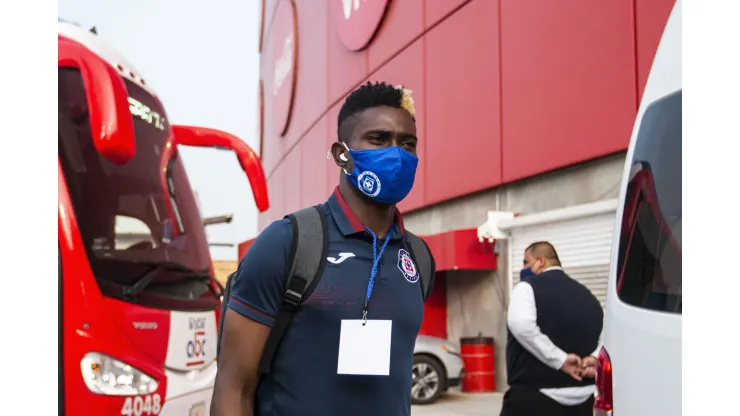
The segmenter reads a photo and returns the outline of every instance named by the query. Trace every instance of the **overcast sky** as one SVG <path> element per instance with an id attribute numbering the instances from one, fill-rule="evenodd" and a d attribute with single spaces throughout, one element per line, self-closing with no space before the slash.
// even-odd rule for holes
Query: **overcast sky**
<path id="1" fill-rule="evenodd" d="M 87 28 L 95 26 L 100 37 L 117 50 L 138 70 L 162 100 L 169 118 L 173 123 L 205 126 L 225 130 L 242 138 L 257 151 L 257 100 L 259 73 L 259 56 L 258 49 L 260 0 L 130 0 L 124 1 L 102 0 L 59 0 L 59 17 Z M 208 149 L 180 148 L 191 183 L 198 195 L 202 214 L 206 216 L 234 213 L 233 223 L 208 227 L 209 242 L 236 243 L 255 237 L 257 230 L 256 209 L 248 182 L 233 153 Z M 236 260 L 236 248 L 212 247 L 213 259 Z"/>

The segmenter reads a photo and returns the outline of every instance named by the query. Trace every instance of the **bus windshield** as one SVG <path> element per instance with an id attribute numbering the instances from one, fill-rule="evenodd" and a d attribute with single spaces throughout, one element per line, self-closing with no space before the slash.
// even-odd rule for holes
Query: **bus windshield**
<path id="1" fill-rule="evenodd" d="M 174 237 L 172 231 L 175 225 L 166 208 L 159 175 L 160 154 L 169 134 L 169 124 L 164 111 L 157 100 L 146 90 L 126 79 L 131 114 L 133 118 L 136 138 L 136 156 L 122 167 L 112 163 L 99 155 L 92 140 L 85 91 L 79 71 L 72 69 L 59 69 L 59 160 L 63 170 L 82 239 L 91 268 L 106 295 L 124 292 L 114 288 L 131 286 L 159 264 L 164 263 L 182 266 L 166 268 L 148 285 L 136 302 L 162 308 L 204 308 L 217 307 L 217 299 L 210 291 L 208 279 L 185 279 L 182 271 L 187 269 L 200 276 L 209 272 L 210 259 L 204 227 L 182 162 L 177 157 L 170 165 L 172 181 L 177 193 L 177 208 L 185 233 Z"/>

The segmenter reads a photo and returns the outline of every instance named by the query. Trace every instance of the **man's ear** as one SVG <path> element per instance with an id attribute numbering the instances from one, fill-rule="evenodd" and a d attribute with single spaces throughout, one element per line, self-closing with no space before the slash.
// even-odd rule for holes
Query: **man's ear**
<path id="1" fill-rule="evenodd" d="M 349 172 L 353 171 L 354 165 L 351 156 L 348 151 L 342 143 L 338 142 L 334 142 L 331 147 L 329 151 L 337 166 L 343 168 Z"/>
<path id="2" fill-rule="evenodd" d="M 533 260 L 530 264 L 531 271 L 535 274 L 537 274 L 538 270 L 537 268 L 540 258 L 534 257 L 533 256 Z"/>
<path id="3" fill-rule="evenodd" d="M 545 257 L 538 257 L 536 261 L 538 261 L 541 265 L 541 267 L 539 271 L 541 272 L 548 267 L 547 260 Z"/>

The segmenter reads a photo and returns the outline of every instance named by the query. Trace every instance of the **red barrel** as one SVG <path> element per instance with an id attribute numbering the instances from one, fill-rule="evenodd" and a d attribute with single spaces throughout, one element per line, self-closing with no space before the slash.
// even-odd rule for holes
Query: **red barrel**
<path id="1" fill-rule="evenodd" d="M 492 337 L 484 337 L 480 335 L 476 337 L 461 338 L 461 354 L 464 364 L 464 374 L 462 382 L 462 391 L 467 392 L 491 392 L 495 391 L 495 370 L 494 347 L 494 341 Z"/>

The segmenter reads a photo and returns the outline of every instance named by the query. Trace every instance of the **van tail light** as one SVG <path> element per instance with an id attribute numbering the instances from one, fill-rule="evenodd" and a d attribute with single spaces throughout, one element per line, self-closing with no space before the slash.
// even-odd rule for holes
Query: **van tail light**
<path id="1" fill-rule="evenodd" d="M 603 345 L 599 352 L 598 357 L 599 365 L 596 371 L 595 377 L 596 395 L 594 405 L 594 416 L 613 416 L 613 394 L 612 371 L 612 366 L 610 358 Z"/>

